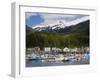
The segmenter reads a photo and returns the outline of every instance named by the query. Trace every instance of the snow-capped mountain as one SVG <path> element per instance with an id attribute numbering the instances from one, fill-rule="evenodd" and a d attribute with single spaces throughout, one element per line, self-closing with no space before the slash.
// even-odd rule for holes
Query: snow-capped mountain
<path id="1" fill-rule="evenodd" d="M 74 26 L 78 24 L 82 23 L 90 19 L 88 18 L 90 17 L 86 17 L 84 18 L 80 18 L 76 20 L 71 21 L 67 21 L 67 22 L 63 20 L 56 22 L 58 23 L 50 24 L 43 24 L 32 27 L 34 31 L 55 31 L 56 29 L 56 31 L 67 27 Z"/>
<path id="2" fill-rule="evenodd" d="M 27 26 L 26 25 L 26 29 L 27 33 L 38 32 L 50 32 L 63 33 L 67 33 L 65 34 L 69 33 L 82 32 L 87 32 L 88 34 L 89 30 L 89 22 L 91 21 L 87 20 L 86 21 L 76 24 L 77 25 L 66 26 L 66 24 L 65 24 L 61 22 L 60 22 L 57 24 L 47 25 L 37 26 L 33 28 L 31 28 Z"/>
<path id="3" fill-rule="evenodd" d="M 46 31 L 44 30 L 48 31 L 53 30 L 58 30 L 62 28 L 65 28 L 67 26 L 61 21 L 58 22 L 58 23 L 47 25 L 40 25 L 33 27 L 32 27 L 34 31 Z"/>
<path id="4" fill-rule="evenodd" d="M 64 33 L 74 32 L 78 31 L 79 32 L 88 31 L 88 25 L 89 27 L 88 23 L 89 25 L 89 20 L 88 20 L 75 24 L 69 25 L 69 26 L 65 23 L 61 21 L 58 22 L 58 23 L 47 25 L 39 25 L 32 28 L 33 32 L 51 32 Z"/>

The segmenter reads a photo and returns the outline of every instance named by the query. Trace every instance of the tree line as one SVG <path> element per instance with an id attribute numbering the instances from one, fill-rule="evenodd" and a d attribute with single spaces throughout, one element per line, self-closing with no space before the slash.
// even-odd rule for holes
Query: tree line
<path id="1" fill-rule="evenodd" d="M 26 36 L 26 48 L 39 47 L 41 48 L 39 49 L 43 49 L 45 47 L 52 47 L 50 48 L 55 47 L 62 48 L 67 47 L 71 48 L 78 47 L 85 47 L 89 46 L 89 35 L 85 33 L 77 33 L 65 34 L 55 33 L 43 32 L 45 33 L 41 32 L 33 32 L 27 35 Z"/>

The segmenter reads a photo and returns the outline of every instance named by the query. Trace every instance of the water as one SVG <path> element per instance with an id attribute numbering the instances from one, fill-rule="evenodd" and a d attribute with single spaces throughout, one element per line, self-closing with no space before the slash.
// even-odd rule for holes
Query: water
<path id="1" fill-rule="evenodd" d="M 50 62 L 47 60 L 40 60 L 42 59 L 34 60 L 26 60 L 26 67 L 35 67 L 48 66 L 55 66 L 68 65 L 78 65 L 85 64 L 89 64 L 89 54 L 85 54 L 84 58 L 83 56 L 81 60 L 73 59 L 67 60 L 69 61 L 50 61 Z"/>

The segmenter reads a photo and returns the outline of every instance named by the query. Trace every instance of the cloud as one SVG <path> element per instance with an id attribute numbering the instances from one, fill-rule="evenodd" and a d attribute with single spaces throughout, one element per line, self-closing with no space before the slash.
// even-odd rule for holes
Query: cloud
<path id="1" fill-rule="evenodd" d="M 65 23 L 66 25 L 67 26 L 74 25 L 87 20 L 89 19 L 89 16 L 83 15 L 69 15 L 55 14 L 41 14 L 41 18 L 45 19 L 43 20 L 45 21 L 40 24 L 43 25 L 48 25 L 49 24 L 50 25 L 55 24 L 60 22 L 58 21 L 61 21 Z"/>
<path id="2" fill-rule="evenodd" d="M 31 16 L 35 16 L 39 15 L 43 20 L 43 22 L 41 22 L 41 23 L 36 25 L 36 26 L 40 25 L 38 26 L 45 25 L 50 25 L 59 23 L 59 21 L 62 21 L 65 25 L 66 23 L 66 26 L 74 25 L 84 21 L 89 20 L 89 16 L 85 15 L 81 15 L 67 14 L 55 14 L 47 13 L 49 14 L 45 13 L 27 13 L 26 15 L 26 19 L 30 18 Z M 32 27 L 34 27 L 33 25 Z"/>
<path id="3" fill-rule="evenodd" d="M 89 20 L 89 16 L 85 16 L 83 17 L 82 17 L 72 21 L 66 23 L 66 26 L 75 25 L 81 22 L 83 22 L 87 20 Z"/>
<path id="4" fill-rule="evenodd" d="M 26 19 L 28 19 L 32 16 L 34 16 L 38 15 L 38 13 L 28 12 L 26 14 Z"/>

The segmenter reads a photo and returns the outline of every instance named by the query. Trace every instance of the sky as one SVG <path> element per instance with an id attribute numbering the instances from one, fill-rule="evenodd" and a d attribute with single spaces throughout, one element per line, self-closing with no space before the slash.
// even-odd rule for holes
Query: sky
<path id="1" fill-rule="evenodd" d="M 26 25 L 28 25 L 28 26 L 33 28 L 38 26 L 49 25 L 58 24 L 56 23 L 62 22 L 67 26 L 74 25 L 84 21 L 89 20 L 89 16 L 88 15 L 84 15 L 72 14 L 58 14 L 44 13 L 36 13 L 32 12 L 34 13 L 30 12 L 27 12 L 26 15 Z"/>

